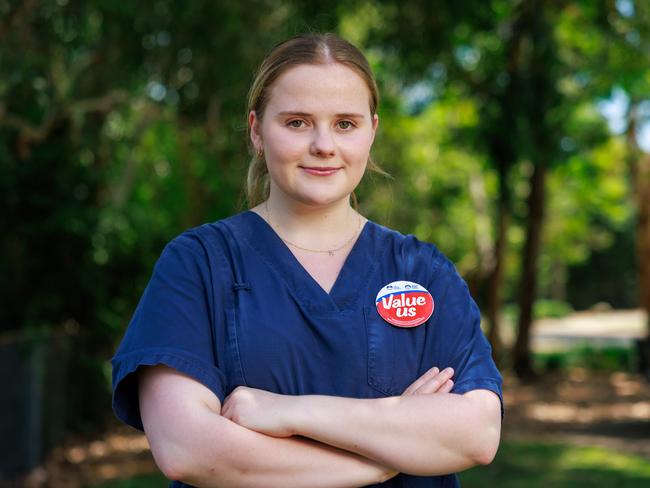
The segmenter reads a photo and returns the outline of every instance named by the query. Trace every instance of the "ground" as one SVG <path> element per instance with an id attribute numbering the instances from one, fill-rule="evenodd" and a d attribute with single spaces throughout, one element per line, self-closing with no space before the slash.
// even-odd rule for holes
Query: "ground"
<path id="1" fill-rule="evenodd" d="M 576 444 L 601 446 L 650 458 L 650 384 L 642 376 L 621 372 L 600 372 L 578 368 L 573 368 L 562 372 L 548 373 L 536 383 L 522 384 L 510 375 L 505 377 L 504 391 L 507 416 L 504 426 L 504 437 L 509 438 L 528 438 L 564 441 Z M 635 341 L 646 336 L 646 314 L 641 310 L 611 310 L 601 306 L 591 310 L 572 313 L 564 317 L 539 319 L 535 322 L 532 334 L 532 350 L 539 354 L 558 354 L 582 349 L 582 354 L 593 354 L 593 364 L 603 363 L 596 356 L 605 348 L 634 351 Z"/>
<path id="2" fill-rule="evenodd" d="M 533 384 L 522 384 L 512 377 L 505 377 L 504 393 L 506 406 L 506 418 L 504 422 L 504 437 L 515 439 L 523 438 L 569 442 L 574 444 L 598 446 L 639 455 L 650 459 L 650 385 L 644 377 L 622 372 L 609 373 L 588 371 L 576 368 L 567 372 L 550 374 Z"/>

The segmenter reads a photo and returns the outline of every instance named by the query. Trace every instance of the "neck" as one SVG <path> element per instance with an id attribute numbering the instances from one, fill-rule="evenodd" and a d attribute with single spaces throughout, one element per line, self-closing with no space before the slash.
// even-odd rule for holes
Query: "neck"
<path id="1" fill-rule="evenodd" d="M 350 205 L 349 197 L 326 205 L 311 205 L 284 198 L 277 192 L 272 191 L 268 200 L 257 209 L 281 237 L 287 240 L 298 243 L 304 247 L 316 249 L 330 249 L 338 246 L 353 234 L 358 229 L 361 217 Z"/>

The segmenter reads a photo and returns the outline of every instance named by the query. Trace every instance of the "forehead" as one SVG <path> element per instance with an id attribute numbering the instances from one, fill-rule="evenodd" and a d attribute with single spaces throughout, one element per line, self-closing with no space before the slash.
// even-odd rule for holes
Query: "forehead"
<path id="1" fill-rule="evenodd" d="M 353 70 L 341 64 L 327 64 L 323 65 L 301 65 L 291 68 L 278 77 L 272 86 L 267 111 L 279 111 L 292 110 L 312 113 L 317 112 L 328 112 L 337 113 L 355 111 L 361 113 L 370 113 L 370 92 L 364 79 Z"/>

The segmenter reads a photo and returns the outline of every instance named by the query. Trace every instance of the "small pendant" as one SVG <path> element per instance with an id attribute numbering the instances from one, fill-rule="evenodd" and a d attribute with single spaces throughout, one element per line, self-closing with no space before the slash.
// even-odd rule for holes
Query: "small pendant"
<path id="1" fill-rule="evenodd" d="M 334 251 L 330 250 L 329 249 L 328 253 L 330 256 L 334 256 Z"/>

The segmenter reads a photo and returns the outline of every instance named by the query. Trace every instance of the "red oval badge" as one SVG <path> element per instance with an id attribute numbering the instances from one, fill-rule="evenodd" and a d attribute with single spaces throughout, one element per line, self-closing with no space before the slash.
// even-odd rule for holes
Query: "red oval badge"
<path id="1" fill-rule="evenodd" d="M 422 286 L 416 283 L 407 281 L 395 281 L 383 287 L 377 295 L 376 300 L 377 311 L 382 318 L 392 325 L 406 328 L 415 327 L 427 321 L 432 315 L 434 308 L 434 302 L 430 293 Z"/>

